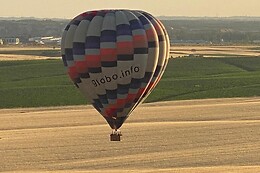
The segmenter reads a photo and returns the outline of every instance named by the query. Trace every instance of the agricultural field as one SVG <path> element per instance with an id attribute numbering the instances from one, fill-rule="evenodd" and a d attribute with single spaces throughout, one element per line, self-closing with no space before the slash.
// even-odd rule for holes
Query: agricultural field
<path id="1" fill-rule="evenodd" d="M 28 47 L 12 46 L 7 46 L 5 47 L 0 47 L 0 61 L 8 61 L 27 60 L 36 60 L 51 59 L 60 58 L 60 53 L 61 55 L 60 48 L 50 47 L 45 47 L 47 46 L 41 47 L 37 46 L 33 47 L 32 46 Z"/>
<path id="2" fill-rule="evenodd" d="M 250 57 L 244 57 L 242 58 L 185 58 L 171 59 L 163 78 L 155 90 L 148 99 L 147 102 L 166 100 L 200 99 L 203 98 L 221 98 L 236 97 L 259 96 L 260 90 L 260 81 L 259 77 L 260 73 L 260 58 Z"/>
<path id="3" fill-rule="evenodd" d="M 121 129 L 123 135 L 121 142 L 113 142 L 109 141 L 110 128 L 102 117 L 90 106 L 73 106 L 42 108 L 36 108 L 2 109 L 0 119 L 0 172 L 45 173 L 80 173 L 84 172 L 95 173 L 105 172 L 110 173 L 133 173 L 137 172 L 148 173 L 260 173 L 260 98 L 253 98 L 212 99 L 180 101 L 172 101 L 143 104 L 136 109 L 123 125 Z"/>
<path id="4" fill-rule="evenodd" d="M 176 58 L 170 59 L 167 69 L 161 81 L 155 90 L 148 98 L 145 102 L 152 102 L 176 100 L 211 98 L 244 97 L 259 96 L 260 92 L 260 58 L 255 57 L 225 58 L 210 58 L 189 57 L 185 58 Z M 85 100 L 71 82 L 67 76 L 61 60 L 59 59 L 49 59 L 46 60 L 0 61 L 0 108 L 25 107 L 57 106 L 68 105 L 75 105 L 86 104 Z"/>
<path id="5" fill-rule="evenodd" d="M 221 51 L 214 48 L 213 52 L 208 53 L 207 47 L 179 47 L 171 50 L 171 58 L 163 78 L 154 91 L 148 98 L 145 103 L 136 108 L 121 128 L 123 136 L 121 142 L 113 142 L 109 141 L 110 128 L 105 121 L 92 106 L 88 105 L 83 97 L 70 81 L 60 58 L 53 56 L 53 50 L 57 55 L 60 50 L 51 48 L 17 48 L 0 48 L 0 167 L 0 172 L 48 173 L 67 172 L 90 172 L 127 173 L 131 172 L 154 173 L 178 172 L 193 173 L 260 173 L 260 167 L 260 113 L 260 59 L 257 53 L 258 47 L 250 48 L 255 54 L 229 53 L 236 50 L 232 49 L 220 55 Z"/>
<path id="6" fill-rule="evenodd" d="M 251 45 L 235 46 L 237 45 L 221 46 L 216 45 L 208 46 L 198 46 L 194 45 L 184 46 L 180 46 L 176 45 L 171 47 L 171 56 L 174 57 L 196 56 L 203 57 L 213 58 L 216 57 L 222 58 L 231 57 L 249 57 L 247 56 L 255 57 L 259 57 L 260 55 L 260 46 L 255 45 Z"/>

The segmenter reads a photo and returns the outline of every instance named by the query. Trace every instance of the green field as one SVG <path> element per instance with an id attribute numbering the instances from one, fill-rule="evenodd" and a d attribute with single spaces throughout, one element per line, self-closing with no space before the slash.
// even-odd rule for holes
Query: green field
<path id="1" fill-rule="evenodd" d="M 241 58 L 179 58 L 170 60 L 166 71 L 161 81 L 155 90 L 148 98 L 146 102 L 162 101 L 169 100 L 180 100 L 189 99 L 212 98 L 241 97 L 260 96 L 260 58 L 247 57 Z M 67 76 L 61 60 L 33 60 L 29 61 L 0 61 L 0 108 L 27 107 L 53 106 L 86 104 L 85 100 L 71 82 Z"/>

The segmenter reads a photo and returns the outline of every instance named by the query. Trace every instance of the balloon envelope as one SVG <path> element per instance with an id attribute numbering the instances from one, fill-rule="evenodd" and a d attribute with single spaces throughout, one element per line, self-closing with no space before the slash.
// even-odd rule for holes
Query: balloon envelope
<path id="1" fill-rule="evenodd" d="M 67 68 L 68 74 L 73 82 L 86 98 L 107 121 L 112 129 L 117 129 L 121 127 L 123 123 L 138 104 L 139 104 L 148 96 L 159 81 L 162 76 L 167 64 L 169 52 L 169 39 L 166 31 L 162 23 L 150 14 L 146 12 L 133 10 L 100 10 L 98 11 L 91 11 L 83 13 L 74 18 L 66 27 L 63 33 L 61 47 L 62 57 L 64 64 Z"/>

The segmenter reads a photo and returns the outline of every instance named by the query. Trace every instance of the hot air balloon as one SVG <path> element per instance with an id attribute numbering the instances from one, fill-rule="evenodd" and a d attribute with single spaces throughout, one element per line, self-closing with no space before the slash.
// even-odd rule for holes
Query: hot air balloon
<path id="1" fill-rule="evenodd" d="M 67 70 L 68 75 L 75 85 L 86 98 L 105 119 L 114 132 L 111 135 L 111 140 L 120 140 L 121 133 L 119 129 L 135 108 L 148 96 L 158 83 L 164 72 L 168 61 L 169 53 L 169 37 L 162 23 L 150 14 L 146 12 L 138 10 L 99 10 L 85 12 L 75 17 L 65 28 L 62 36 L 61 51 L 63 62 Z"/>

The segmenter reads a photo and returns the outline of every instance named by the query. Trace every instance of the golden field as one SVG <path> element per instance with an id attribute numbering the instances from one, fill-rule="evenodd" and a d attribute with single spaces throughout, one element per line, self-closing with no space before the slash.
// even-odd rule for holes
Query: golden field
<path id="1" fill-rule="evenodd" d="M 102 117 L 90 106 L 80 106 L 36 108 L 1 109 L 0 116 L 0 172 L 108 172 L 130 172 L 155 173 L 159 172 L 194 173 L 215 173 L 219 172 L 238 173 L 260 173 L 260 97 L 251 98 L 215 99 L 163 102 L 144 104 L 138 107 L 124 124 L 121 130 L 123 134 L 121 142 L 109 142 L 109 135 L 111 130 Z"/>
<path id="2" fill-rule="evenodd" d="M 209 46 L 203 46 L 197 45 L 199 46 L 194 45 L 186 46 L 180 46 L 176 45 L 171 47 L 171 55 L 174 57 L 178 57 L 178 56 L 182 57 L 183 56 L 187 56 L 192 54 L 196 55 L 200 55 L 206 57 L 219 57 L 238 56 L 260 56 L 260 47 L 256 45 L 250 45 L 238 46 L 240 45 L 220 46 L 215 45 Z"/>
<path id="3" fill-rule="evenodd" d="M 258 45 L 229 45 L 231 46 L 223 45 L 172 45 L 170 49 L 170 56 L 174 58 L 175 57 L 179 57 L 193 55 L 201 55 L 205 57 L 218 57 L 239 56 L 247 56 L 254 57 L 260 56 L 260 46 Z M 9 46 L 5 47 L 0 47 L 0 61 L 21 60 L 35 60 L 46 59 L 55 58 L 53 57 L 44 56 L 30 55 L 24 55 L 12 53 L 13 54 L 7 54 L 4 52 L 26 51 L 59 51 L 59 48 L 55 48 L 55 50 L 51 47 L 41 46 Z"/>

